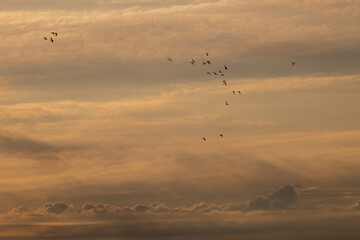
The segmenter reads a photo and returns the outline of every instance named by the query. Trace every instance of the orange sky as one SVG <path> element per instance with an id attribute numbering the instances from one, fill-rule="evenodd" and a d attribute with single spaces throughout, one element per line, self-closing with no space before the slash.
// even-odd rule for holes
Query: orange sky
<path id="1" fill-rule="evenodd" d="M 304 0 L 296 1 L 274 0 L 168 0 L 85 0 L 2 0 L 0 6 L 0 239 L 46 239 L 50 236 L 60 239 L 206 239 L 295 239 L 358 239 L 360 234 L 358 230 L 360 209 L 359 155 L 360 151 L 359 95 L 360 83 L 360 0 Z M 60 33 L 53 44 L 42 39 L 51 36 L 52 30 Z M 220 70 L 226 74 L 223 78 L 205 73 Z M 202 60 L 211 60 L 211 65 L 203 65 Z M 195 65 L 190 64 L 191 58 L 196 60 Z M 229 86 L 221 84 L 224 78 Z M 234 95 L 233 90 L 243 93 Z"/>

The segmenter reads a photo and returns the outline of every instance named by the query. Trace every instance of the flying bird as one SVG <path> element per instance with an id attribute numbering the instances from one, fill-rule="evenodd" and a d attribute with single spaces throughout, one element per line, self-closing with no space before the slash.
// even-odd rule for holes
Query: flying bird
<path id="1" fill-rule="evenodd" d="M 238 91 L 239 94 L 241 94 L 241 91 Z"/>
<path id="2" fill-rule="evenodd" d="M 227 105 L 229 105 L 227 101 L 224 103 Z"/>
<path id="3" fill-rule="evenodd" d="M 209 56 L 208 52 L 206 52 L 206 56 Z"/>
<path id="4" fill-rule="evenodd" d="M 224 65 L 224 69 L 227 70 L 228 69 L 226 65 Z"/>
<path id="5" fill-rule="evenodd" d="M 53 44 L 54 42 L 54 41 L 52 37 L 51 36 L 50 40 Z"/>
<path id="6" fill-rule="evenodd" d="M 203 65 L 206 65 L 206 62 L 202 61 Z"/>
<path id="7" fill-rule="evenodd" d="M 202 141 L 206 141 L 206 138 L 205 137 L 201 138 L 204 140 Z"/>
<path id="8" fill-rule="evenodd" d="M 219 75 L 215 72 L 214 70 L 214 75 Z"/>
<path id="9" fill-rule="evenodd" d="M 206 63 L 210 64 L 212 63 L 208 60 L 207 59 Z"/>
<path id="10" fill-rule="evenodd" d="M 207 74 L 211 75 L 210 71 L 209 73 L 208 71 Z"/>
<path id="11" fill-rule="evenodd" d="M 44 36 L 44 40 L 47 40 L 46 36 L 45 38 Z"/>
<path id="12" fill-rule="evenodd" d="M 219 69 L 219 73 L 222 73 L 221 69 L 220 71 Z"/>
<path id="13" fill-rule="evenodd" d="M 223 134 L 220 134 L 220 137 L 223 137 Z"/>
<path id="14" fill-rule="evenodd" d="M 293 62 L 291 62 L 293 66 L 297 63 L 295 62 L 291 61 Z"/>
<path id="15" fill-rule="evenodd" d="M 167 57 L 167 58 L 171 63 L 173 60 L 171 58 Z"/>
<path id="16" fill-rule="evenodd" d="M 196 62 L 193 58 L 192 61 L 190 63 L 194 65 L 195 61 Z"/>
<path id="17" fill-rule="evenodd" d="M 221 72 L 221 76 L 224 76 L 223 72 L 222 74 Z"/>
<path id="18" fill-rule="evenodd" d="M 234 95 L 235 93 L 235 91 L 231 91 L 233 92 Z"/>
<path id="19" fill-rule="evenodd" d="M 223 80 L 223 85 L 227 86 L 227 84 L 226 80 Z"/>

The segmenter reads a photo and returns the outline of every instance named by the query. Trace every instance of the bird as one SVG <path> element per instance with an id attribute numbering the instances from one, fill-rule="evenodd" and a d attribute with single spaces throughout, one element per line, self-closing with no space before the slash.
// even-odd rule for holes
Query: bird
<path id="1" fill-rule="evenodd" d="M 207 59 L 206 63 L 210 64 L 212 63 L 208 60 Z"/>
<path id="2" fill-rule="evenodd" d="M 215 71 L 214 74 L 214 75 L 218 75 Z"/>
<path id="3" fill-rule="evenodd" d="M 219 69 L 219 73 L 222 73 L 221 69 L 220 71 Z"/>
<path id="4" fill-rule="evenodd" d="M 220 137 L 223 137 L 223 134 L 220 134 Z"/>
<path id="5" fill-rule="evenodd" d="M 58 33 L 56 32 L 51 32 L 51 34 L 55 35 L 57 38 Z"/>
<path id="6" fill-rule="evenodd" d="M 202 141 L 206 141 L 206 138 L 205 137 L 201 138 L 204 140 Z"/>
<path id="7" fill-rule="evenodd" d="M 167 58 L 171 63 L 173 60 L 171 58 L 167 57 Z"/>
<path id="8" fill-rule="evenodd" d="M 203 65 L 206 65 L 206 62 L 202 61 Z"/>
<path id="9" fill-rule="evenodd" d="M 194 62 L 190 62 L 190 63 L 194 65 Z"/>
<path id="10" fill-rule="evenodd" d="M 227 84 L 226 80 L 223 80 L 223 85 L 227 86 Z"/>
<path id="11" fill-rule="evenodd" d="M 45 38 L 44 36 L 44 40 L 47 40 L 46 36 Z"/>
<path id="12" fill-rule="evenodd" d="M 235 91 L 231 91 L 233 92 L 234 95 L 235 93 Z"/>
<path id="13" fill-rule="evenodd" d="M 51 36 L 50 40 L 53 44 L 54 42 L 54 41 L 52 37 Z"/>
<path id="14" fill-rule="evenodd" d="M 224 64 L 224 69 L 227 70 L 229 68 L 225 65 Z"/>
<path id="15" fill-rule="evenodd" d="M 241 91 L 238 91 L 239 94 L 241 94 Z"/>
<path id="16" fill-rule="evenodd" d="M 208 52 L 206 52 L 206 56 L 209 56 Z"/>
<path id="17" fill-rule="evenodd" d="M 222 74 L 221 72 L 221 76 L 224 76 L 223 72 Z"/>
<path id="18" fill-rule="evenodd" d="M 293 62 L 291 62 L 293 66 L 297 63 L 295 62 L 291 61 Z"/>
<path id="19" fill-rule="evenodd" d="M 209 73 L 208 71 L 207 74 L 211 75 L 210 71 Z"/>
<path id="20" fill-rule="evenodd" d="M 224 104 L 229 105 L 227 101 L 224 102 L 226 103 Z"/>

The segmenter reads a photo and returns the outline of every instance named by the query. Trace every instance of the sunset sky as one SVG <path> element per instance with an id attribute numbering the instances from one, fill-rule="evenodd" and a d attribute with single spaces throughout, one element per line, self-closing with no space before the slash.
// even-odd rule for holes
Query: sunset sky
<path id="1" fill-rule="evenodd" d="M 0 7 L 0 239 L 67 239 L 197 240 L 268 239 L 272 240 L 335 239 L 360 239 L 360 62 L 360 0 L 57 0 L 1 0 Z M 224 73 L 224 77 L 205 74 L 220 70 Z M 54 42 L 44 41 L 44 37 L 53 37 Z M 210 60 L 212 65 L 202 65 L 203 60 Z M 232 94 L 233 89 L 243 94 Z"/>

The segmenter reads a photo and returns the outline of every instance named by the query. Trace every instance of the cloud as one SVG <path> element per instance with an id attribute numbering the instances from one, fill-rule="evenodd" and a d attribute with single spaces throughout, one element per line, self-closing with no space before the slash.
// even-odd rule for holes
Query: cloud
<path id="1" fill-rule="evenodd" d="M 46 160 L 44 161 L 51 160 L 59 160 L 60 154 L 64 152 L 77 150 L 81 147 L 76 146 L 48 143 L 48 142 L 36 140 L 22 136 L 9 136 L 0 134 L 0 150 L 9 155 L 20 155 L 26 158 L 30 158 L 41 161 Z"/>
<path id="2" fill-rule="evenodd" d="M 286 185 L 277 191 L 270 194 L 265 197 L 259 197 L 252 200 L 248 202 L 247 207 L 247 209 L 252 210 L 262 210 L 281 209 L 285 209 L 297 203 L 299 198 L 299 194 L 298 193 L 294 188 L 294 187 L 290 185 Z"/>
<path id="3" fill-rule="evenodd" d="M 44 211 L 49 212 L 47 213 L 61 214 L 65 212 L 66 210 L 70 208 L 70 205 L 69 205 L 65 203 L 60 202 L 58 203 L 53 203 L 47 204 L 43 207 Z"/>
<path id="4" fill-rule="evenodd" d="M 360 210 L 360 200 L 359 200 L 354 204 L 349 206 L 349 209 L 353 210 L 358 211 Z"/>
<path id="5" fill-rule="evenodd" d="M 151 215 L 164 214 L 168 215 L 177 214 L 192 214 L 194 213 L 205 214 L 213 212 L 229 212 L 236 211 L 247 212 L 259 210 L 287 210 L 298 202 L 299 194 L 291 185 L 285 185 L 277 191 L 271 193 L 264 197 L 259 197 L 251 200 L 246 203 L 236 203 L 218 204 L 203 202 L 195 204 L 189 207 L 171 207 L 163 203 L 154 202 L 147 204 L 139 203 L 129 207 L 123 207 L 109 204 L 95 203 L 85 203 L 79 208 L 75 208 L 72 204 L 68 204 L 63 202 L 48 203 L 39 209 L 30 209 L 27 207 L 22 207 L 14 208 L 7 213 L 11 216 L 18 217 L 23 215 L 27 216 L 36 215 L 37 217 L 42 216 L 70 214 L 76 217 L 86 216 L 104 219 L 122 218 L 140 214 L 145 216 L 149 214 Z"/>

